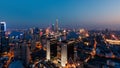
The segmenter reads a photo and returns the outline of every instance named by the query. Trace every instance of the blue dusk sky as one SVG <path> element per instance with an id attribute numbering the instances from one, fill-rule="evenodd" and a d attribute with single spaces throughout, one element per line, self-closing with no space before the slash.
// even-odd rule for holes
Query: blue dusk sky
<path id="1" fill-rule="evenodd" d="M 22 28 L 35 27 L 46 27 L 50 25 L 51 24 L 55 23 L 55 20 L 58 19 L 59 21 L 59 26 L 62 27 L 66 27 L 89 28 L 94 29 L 99 28 L 107 28 L 116 29 L 120 29 L 120 0 L 0 0 L 0 21 L 5 21 L 7 24 L 7 28 Z"/>

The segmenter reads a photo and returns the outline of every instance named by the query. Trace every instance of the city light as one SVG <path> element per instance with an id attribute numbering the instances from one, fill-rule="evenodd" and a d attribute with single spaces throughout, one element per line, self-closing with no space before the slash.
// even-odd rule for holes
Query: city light
<path id="1" fill-rule="evenodd" d="M 60 1 L 54 0 L 47 1 L 41 0 L 30 0 L 32 1 L 22 0 L 18 1 L 12 0 L 1 0 L 0 3 L 0 57 L 0 68 L 120 68 L 120 19 L 119 21 L 120 15 L 120 1 L 116 0 L 83 0 L 58 0 Z"/>

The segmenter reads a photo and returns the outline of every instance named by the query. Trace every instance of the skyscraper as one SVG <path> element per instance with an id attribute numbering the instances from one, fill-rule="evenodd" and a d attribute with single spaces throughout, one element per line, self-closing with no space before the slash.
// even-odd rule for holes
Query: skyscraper
<path id="1" fill-rule="evenodd" d="M 56 30 L 55 29 L 54 24 L 52 24 L 52 31 Z"/>
<path id="2" fill-rule="evenodd" d="M 3 46 L 7 45 L 6 44 L 6 42 L 5 39 L 6 41 L 5 37 L 6 25 L 6 23 L 4 22 L 0 22 L 0 52 L 3 52 Z"/>
<path id="3" fill-rule="evenodd" d="M 47 40 L 47 54 L 46 59 L 49 60 L 50 60 L 50 40 Z"/>
<path id="4" fill-rule="evenodd" d="M 6 23 L 4 22 L 0 22 L 0 36 L 3 36 L 1 37 L 5 36 L 6 27 Z"/>
<path id="5" fill-rule="evenodd" d="M 61 49 L 62 49 L 61 52 L 61 66 L 65 67 L 64 66 L 66 65 L 67 61 L 67 44 L 62 44 Z"/>
<path id="6" fill-rule="evenodd" d="M 56 19 L 55 30 L 57 33 L 58 31 L 58 19 Z"/>
<path id="7" fill-rule="evenodd" d="M 6 31 L 6 23 L 4 22 L 0 22 L 0 30 L 2 31 Z"/>

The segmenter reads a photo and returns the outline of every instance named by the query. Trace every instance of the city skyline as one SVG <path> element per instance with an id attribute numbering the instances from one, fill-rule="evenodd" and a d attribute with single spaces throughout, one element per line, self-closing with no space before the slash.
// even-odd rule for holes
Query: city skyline
<path id="1" fill-rule="evenodd" d="M 59 25 L 63 27 L 70 27 L 75 28 L 73 27 L 80 28 L 88 28 L 95 29 L 106 28 L 115 29 L 119 29 L 120 22 L 119 17 L 120 19 L 120 0 L 84 0 L 75 0 L 77 1 L 71 0 L 62 0 L 58 1 L 54 0 L 35 0 L 37 1 L 29 0 L 25 0 L 27 1 L 22 0 L 18 1 L 14 0 L 10 1 L 11 0 L 2 0 L 4 1 L 0 1 L 0 10 L 1 8 L 0 15 L 0 21 L 5 21 L 7 25 L 7 28 L 22 28 L 35 27 L 33 26 L 40 27 L 46 27 L 56 22 L 54 21 L 57 19 L 58 19 Z"/>
<path id="2" fill-rule="evenodd" d="M 120 0 L 58 0 L 5 0 L 1 0 L 0 3 L 0 68 L 120 68 L 120 18 Z"/>

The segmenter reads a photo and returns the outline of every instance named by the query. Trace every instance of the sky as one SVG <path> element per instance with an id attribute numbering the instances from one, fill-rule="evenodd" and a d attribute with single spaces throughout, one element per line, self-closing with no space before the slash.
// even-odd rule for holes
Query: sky
<path id="1" fill-rule="evenodd" d="M 57 18 L 59 21 L 59 26 L 62 27 L 67 27 L 76 28 L 74 27 L 81 28 L 92 28 L 90 29 L 103 28 L 120 29 L 120 0 L 0 0 L 0 21 L 5 21 L 7 25 L 7 28 L 20 28 L 37 27 L 47 27 L 52 24 L 56 22 L 55 21 Z"/>

